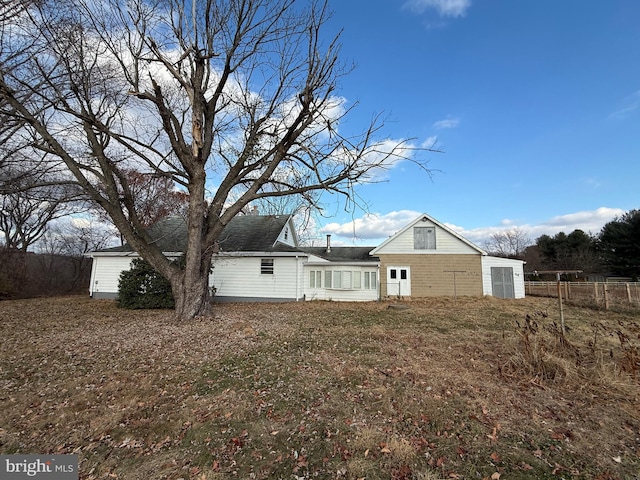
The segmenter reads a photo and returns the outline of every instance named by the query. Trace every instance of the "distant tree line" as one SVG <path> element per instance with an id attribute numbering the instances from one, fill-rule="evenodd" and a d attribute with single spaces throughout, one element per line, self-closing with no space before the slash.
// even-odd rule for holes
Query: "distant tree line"
<path id="1" fill-rule="evenodd" d="M 34 178 L 43 178 L 48 173 L 33 164 L 31 170 L 22 171 L 3 169 L 0 174 L 0 299 L 87 293 L 92 262 L 85 254 L 107 247 L 116 242 L 123 240 L 110 220 L 91 200 L 74 189 L 63 187 L 54 182 L 49 186 L 41 186 Z M 184 214 L 188 200 L 187 194 L 174 188 L 168 179 L 152 174 L 131 169 L 124 173 L 128 179 L 135 208 L 139 213 L 143 226 L 147 227 L 168 216 Z"/>
<path id="2" fill-rule="evenodd" d="M 638 282 L 640 275 L 640 210 L 634 209 L 610 221 L 596 234 L 587 233 L 582 230 L 577 229 L 570 233 L 560 232 L 553 236 L 542 235 L 533 242 L 527 237 L 523 230 L 517 228 L 492 235 L 490 241 L 485 244 L 485 249 L 491 254 L 504 257 L 521 259 L 527 262 L 525 272 L 533 272 L 567 270 L 582 270 L 581 276 L 625 277 Z"/>

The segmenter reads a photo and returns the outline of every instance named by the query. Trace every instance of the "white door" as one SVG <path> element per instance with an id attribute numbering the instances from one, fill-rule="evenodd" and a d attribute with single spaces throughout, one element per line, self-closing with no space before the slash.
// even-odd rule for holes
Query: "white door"
<path id="1" fill-rule="evenodd" d="M 387 269 L 387 296 L 395 296 L 402 297 L 411 295 L 410 267 L 406 266 L 389 266 Z"/>

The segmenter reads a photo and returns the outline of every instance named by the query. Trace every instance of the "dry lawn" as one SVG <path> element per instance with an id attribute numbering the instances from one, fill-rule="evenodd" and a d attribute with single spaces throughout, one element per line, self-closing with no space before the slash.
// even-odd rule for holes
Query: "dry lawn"
<path id="1" fill-rule="evenodd" d="M 640 313 L 606 312 L 574 307 L 565 310 L 568 333 L 559 333 L 555 300 L 534 298 L 515 301 L 489 299 L 439 299 L 411 303 L 406 310 L 391 308 L 388 302 L 361 304 L 320 302 L 281 304 L 218 305 L 215 316 L 178 325 L 166 311 L 127 311 L 116 308 L 112 302 L 72 297 L 0 302 L 0 453 L 78 453 L 82 479 L 368 479 L 495 479 L 542 478 L 637 479 L 640 475 Z"/>

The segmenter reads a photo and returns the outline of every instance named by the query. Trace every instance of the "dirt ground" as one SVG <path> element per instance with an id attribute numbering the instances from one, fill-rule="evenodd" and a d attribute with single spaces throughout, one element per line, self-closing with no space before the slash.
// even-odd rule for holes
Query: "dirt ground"
<path id="1" fill-rule="evenodd" d="M 632 311 L 607 312 L 571 306 L 565 308 L 567 332 L 562 335 L 555 300 L 536 298 L 516 300 L 441 298 L 399 305 L 386 302 L 359 303 L 315 302 L 281 304 L 226 304 L 217 306 L 212 317 L 177 324 L 169 311 L 129 311 L 116 308 L 113 302 L 77 297 L 0 302 L 0 453 L 71 453 L 79 455 L 81 479 L 306 479 L 500 479 L 537 478 L 640 479 L 640 312 Z"/>

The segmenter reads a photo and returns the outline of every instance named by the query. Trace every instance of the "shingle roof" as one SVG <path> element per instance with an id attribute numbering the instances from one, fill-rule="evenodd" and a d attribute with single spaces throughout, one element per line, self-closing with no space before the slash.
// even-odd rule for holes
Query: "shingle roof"
<path id="1" fill-rule="evenodd" d="M 220 252 L 301 252 L 317 256 L 332 262 L 375 262 L 379 261 L 378 257 L 370 256 L 369 252 L 375 247 L 331 247 L 330 252 L 326 252 L 326 247 L 295 247 L 278 242 L 278 237 L 288 223 L 289 217 L 285 215 L 240 215 L 233 218 L 225 228 L 219 238 Z M 163 252 L 183 252 L 186 245 L 187 229 L 185 218 L 180 217 L 169 217 L 154 224 L 149 230 L 149 234 L 160 247 Z M 120 252 L 127 253 L 135 251 L 130 245 L 126 245 L 101 250 L 98 252 Z"/>
<path id="2" fill-rule="evenodd" d="M 289 217 L 285 215 L 247 215 L 243 216 L 236 216 L 226 226 L 219 238 L 220 250 L 226 252 L 252 252 L 271 251 L 275 246 L 279 235 L 285 227 L 288 221 Z"/>
<path id="3" fill-rule="evenodd" d="M 369 253 L 376 247 L 331 247 L 328 253 L 326 247 L 303 247 L 299 250 L 314 255 L 333 262 L 341 262 L 364 261 L 378 262 L 380 258 L 369 255 Z"/>
<path id="4" fill-rule="evenodd" d="M 285 215 L 240 215 L 233 218 L 226 226 L 219 238 L 220 251 L 233 252 L 284 251 L 292 248 L 282 244 L 276 244 L 279 235 L 287 224 L 289 217 Z M 160 247 L 163 252 L 183 252 L 186 246 L 187 234 L 186 220 L 181 217 L 169 217 L 158 222 L 148 229 L 151 237 Z M 133 248 L 129 244 L 101 250 L 98 252 L 133 252 Z"/>

